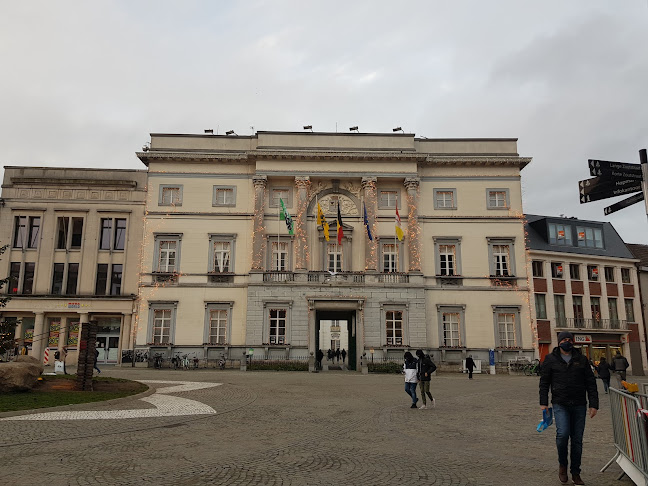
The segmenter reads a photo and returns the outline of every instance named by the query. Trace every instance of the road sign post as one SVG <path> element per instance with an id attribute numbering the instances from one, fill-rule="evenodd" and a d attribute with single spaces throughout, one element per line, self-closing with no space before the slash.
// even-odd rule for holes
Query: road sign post
<path id="1" fill-rule="evenodd" d="M 646 148 L 639 151 L 640 159 L 640 163 L 643 176 L 642 185 L 647 217 L 648 215 L 648 157 Z"/>

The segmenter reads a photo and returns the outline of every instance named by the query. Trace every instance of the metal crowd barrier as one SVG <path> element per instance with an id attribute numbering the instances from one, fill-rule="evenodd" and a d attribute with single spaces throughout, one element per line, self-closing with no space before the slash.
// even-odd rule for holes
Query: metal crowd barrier
<path id="1" fill-rule="evenodd" d="M 630 394 L 610 387 L 610 398 L 614 440 L 617 451 L 615 455 L 600 471 L 604 472 L 615 460 L 624 472 L 621 476 L 626 475 L 637 485 L 648 486 L 648 395 L 636 393 Z"/>

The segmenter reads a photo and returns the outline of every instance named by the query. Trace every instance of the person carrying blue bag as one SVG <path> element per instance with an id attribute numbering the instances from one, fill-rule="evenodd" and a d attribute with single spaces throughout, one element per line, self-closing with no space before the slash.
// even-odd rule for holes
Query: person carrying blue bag
<path id="1" fill-rule="evenodd" d="M 580 475 L 581 471 L 582 445 L 586 416 L 594 417 L 599 407 L 599 401 L 596 380 L 588 360 L 574 345 L 574 337 L 572 333 L 564 331 L 558 334 L 558 346 L 546 356 L 541 368 L 539 387 L 540 408 L 544 411 L 549 411 L 549 390 L 551 389 L 553 412 L 556 425 L 556 441 L 559 463 L 559 479 L 563 484 L 568 482 L 568 445 L 571 440 L 570 456 L 572 481 L 576 486 L 585 484 Z"/>

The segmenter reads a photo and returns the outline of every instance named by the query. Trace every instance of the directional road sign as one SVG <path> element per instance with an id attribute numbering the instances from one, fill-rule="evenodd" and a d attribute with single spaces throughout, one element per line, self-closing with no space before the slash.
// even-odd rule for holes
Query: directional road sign
<path id="1" fill-rule="evenodd" d="M 591 176 L 606 176 L 627 179 L 642 179 L 642 173 L 641 164 L 637 164 L 616 162 L 590 159 L 588 161 Z"/>
<path id="2" fill-rule="evenodd" d="M 644 200 L 644 195 L 642 191 L 629 197 L 610 206 L 604 208 L 604 214 L 607 215 L 625 208 L 630 206 L 643 200 Z"/>
<path id="3" fill-rule="evenodd" d="M 593 178 L 579 181 L 580 202 L 584 203 L 596 201 L 608 198 L 642 191 L 641 180 L 620 180 L 614 179 L 610 180 L 602 177 L 595 177 Z"/>

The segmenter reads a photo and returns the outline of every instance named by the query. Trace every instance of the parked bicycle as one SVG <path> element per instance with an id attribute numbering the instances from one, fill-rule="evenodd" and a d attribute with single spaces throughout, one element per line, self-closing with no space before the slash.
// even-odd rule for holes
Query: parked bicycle
<path id="1" fill-rule="evenodd" d="M 527 376 L 538 375 L 539 377 L 540 373 L 540 362 L 537 358 L 529 364 L 524 367 L 524 374 Z"/>
<path id="2" fill-rule="evenodd" d="M 224 355 L 222 355 L 218 362 L 218 365 L 221 370 L 224 370 L 226 365 L 226 360 Z"/>
<path id="3" fill-rule="evenodd" d="M 164 359 L 162 355 L 160 353 L 156 353 L 154 356 L 154 368 L 157 369 L 161 369 L 162 367 L 163 359 Z"/>
<path id="4" fill-rule="evenodd" d="M 179 369 L 182 365 L 182 359 L 179 352 L 177 353 L 176 353 L 174 357 L 173 356 L 171 360 L 173 367 L 174 371 L 175 370 Z"/>
<path id="5" fill-rule="evenodd" d="M 195 355 L 194 354 L 193 361 L 193 369 L 198 369 L 199 367 L 199 358 Z"/>
<path id="6" fill-rule="evenodd" d="M 190 369 L 190 361 L 188 357 L 188 354 L 184 354 L 183 356 L 182 354 L 182 366 L 183 370 L 187 370 Z"/>

